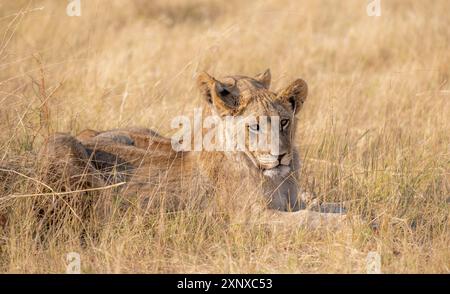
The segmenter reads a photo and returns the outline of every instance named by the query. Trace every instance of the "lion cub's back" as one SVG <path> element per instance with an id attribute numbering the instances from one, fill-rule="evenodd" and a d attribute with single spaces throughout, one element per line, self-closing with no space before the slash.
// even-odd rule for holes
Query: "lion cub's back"
<path id="1" fill-rule="evenodd" d="M 168 156 L 173 155 L 174 151 L 171 144 L 171 140 L 150 129 L 142 128 L 126 128 L 122 129 L 116 129 L 104 131 L 97 131 L 89 129 L 84 130 L 75 137 L 80 141 L 86 144 L 91 144 L 94 142 L 106 144 L 111 143 L 122 145 L 130 146 L 149 151 L 155 151 L 163 153 L 167 153 Z"/>

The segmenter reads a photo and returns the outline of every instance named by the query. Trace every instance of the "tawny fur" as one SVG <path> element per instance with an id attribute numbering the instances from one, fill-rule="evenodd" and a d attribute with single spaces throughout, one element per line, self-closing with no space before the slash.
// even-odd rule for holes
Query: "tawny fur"
<path id="1" fill-rule="evenodd" d="M 242 76 L 232 76 L 219 80 L 203 72 L 198 79 L 198 85 L 204 97 L 203 109 L 205 114 L 213 114 L 222 117 L 226 115 L 283 116 L 290 119 L 290 128 L 281 134 L 280 145 L 279 165 L 275 168 L 265 166 L 265 162 L 259 160 L 263 154 L 257 151 L 253 152 L 177 152 L 173 150 L 171 140 L 149 129 L 139 128 L 128 128 L 105 131 L 85 130 L 76 136 L 60 133 L 55 134 L 46 141 L 40 153 L 42 161 L 49 179 L 62 181 L 66 189 L 79 189 L 89 187 L 101 187 L 120 182 L 126 182 L 121 189 L 125 196 L 135 200 L 146 209 L 156 209 L 177 210 L 192 206 L 200 207 L 216 201 L 228 201 L 234 205 L 250 207 L 255 203 L 260 207 L 266 207 L 279 211 L 297 211 L 304 207 L 300 200 L 301 191 L 297 183 L 299 165 L 297 152 L 293 146 L 296 124 L 295 115 L 301 109 L 307 94 L 306 83 L 302 80 L 297 80 L 278 94 L 270 91 L 270 71 L 253 78 Z M 289 213 L 289 223 L 298 215 L 298 223 L 316 223 L 320 219 L 324 219 L 324 214 L 317 218 L 313 212 Z M 342 218 L 338 215 L 327 217 L 334 223 Z M 289 174 L 277 175 L 281 168 L 289 169 Z"/>

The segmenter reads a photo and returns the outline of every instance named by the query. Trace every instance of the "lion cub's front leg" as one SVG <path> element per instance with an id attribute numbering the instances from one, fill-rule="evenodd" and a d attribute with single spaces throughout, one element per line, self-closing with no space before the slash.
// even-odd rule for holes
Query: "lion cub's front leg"
<path id="1" fill-rule="evenodd" d="M 276 225 L 280 225 L 283 227 L 291 227 L 289 228 L 301 227 L 311 229 L 323 229 L 336 230 L 341 228 L 344 226 L 346 219 L 346 215 L 338 213 L 323 213 L 306 209 L 293 212 L 285 212 L 273 210 L 267 210 L 264 214 L 262 219 L 264 223 Z"/>

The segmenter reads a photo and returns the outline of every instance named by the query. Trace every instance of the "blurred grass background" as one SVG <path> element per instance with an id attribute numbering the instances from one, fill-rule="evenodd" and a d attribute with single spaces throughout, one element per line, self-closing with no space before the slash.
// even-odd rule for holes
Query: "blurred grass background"
<path id="1" fill-rule="evenodd" d="M 304 78 L 310 86 L 310 95 L 300 117 L 297 141 L 303 160 L 301 181 L 306 189 L 325 201 L 350 201 L 352 214 L 361 215 L 369 222 L 377 222 L 378 229 L 374 232 L 364 227 L 354 227 L 351 234 L 328 233 L 227 226 L 205 216 L 180 215 L 174 218 L 159 217 L 153 220 L 128 216 L 103 225 L 105 229 L 99 244 L 85 247 L 77 241 L 52 243 L 45 249 L 37 245 L 28 218 L 19 214 L 10 223 L 0 248 L 0 270 L 7 272 L 64 272 L 66 252 L 77 251 L 82 255 L 82 270 L 89 272 L 364 272 L 366 252 L 376 250 L 381 254 L 383 272 L 450 272 L 449 200 L 450 32 L 449 2 L 445 0 L 429 1 L 382 0 L 382 16 L 370 18 L 366 13 L 366 2 L 357 0 L 336 1 L 328 0 L 307 1 L 275 0 L 253 1 L 156 1 L 81 0 L 81 17 L 68 17 L 66 11 L 67 1 L 0 1 L 0 163 L 8 158 L 34 154 L 46 136 L 53 131 L 76 133 L 85 128 L 101 130 L 134 125 L 153 128 L 169 136 L 171 118 L 180 114 L 191 114 L 200 98 L 195 85 L 195 75 L 203 69 L 216 76 L 232 74 L 254 75 L 271 67 L 274 89 L 279 89 L 298 77 Z"/>

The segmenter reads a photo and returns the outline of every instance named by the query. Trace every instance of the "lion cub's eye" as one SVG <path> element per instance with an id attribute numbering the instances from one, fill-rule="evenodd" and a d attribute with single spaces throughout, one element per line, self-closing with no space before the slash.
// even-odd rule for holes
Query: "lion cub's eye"
<path id="1" fill-rule="evenodd" d="M 254 132 L 258 132 L 260 128 L 259 125 L 260 124 L 252 124 L 254 125 L 249 125 L 249 129 Z"/>
<path id="2" fill-rule="evenodd" d="M 283 129 L 287 128 L 287 125 L 288 127 L 290 121 L 288 120 L 290 119 L 283 119 L 282 121 L 281 119 L 280 125 L 281 123 L 281 128 Z"/>

